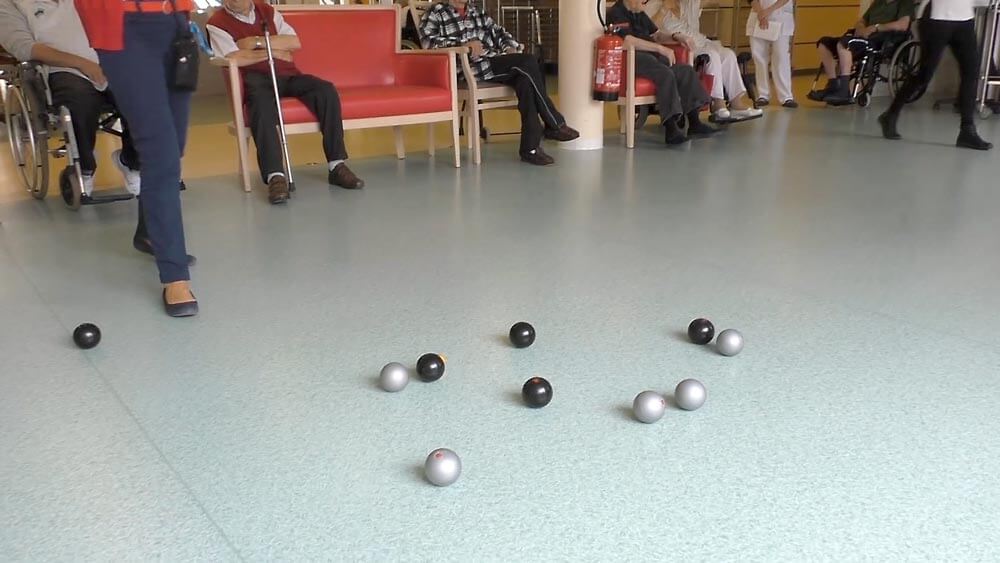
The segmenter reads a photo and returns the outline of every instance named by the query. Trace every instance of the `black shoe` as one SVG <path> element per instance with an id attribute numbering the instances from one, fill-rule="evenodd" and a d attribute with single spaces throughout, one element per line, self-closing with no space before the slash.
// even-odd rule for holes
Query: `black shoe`
<path id="1" fill-rule="evenodd" d="M 901 135 L 898 133 L 896 125 L 898 117 L 899 115 L 888 111 L 878 116 L 878 121 L 881 127 L 883 137 L 892 140 L 897 140 L 901 139 Z"/>
<path id="2" fill-rule="evenodd" d="M 665 131 L 665 143 L 668 145 L 681 145 L 689 140 L 687 137 L 678 125 L 676 120 L 669 119 L 663 123 Z"/>
<path id="3" fill-rule="evenodd" d="M 168 316 L 175 317 L 188 317 L 197 315 L 199 311 L 199 308 L 197 300 L 183 302 L 171 304 L 166 301 L 166 289 L 163 289 L 162 298 L 165 311 Z M 191 297 L 194 297 L 193 292 Z"/>
<path id="4" fill-rule="evenodd" d="M 765 107 L 769 105 L 770 101 L 766 98 L 760 97 L 762 98 L 758 98 L 755 102 L 755 106 L 759 108 L 761 107 Z"/>
<path id="5" fill-rule="evenodd" d="M 153 256 L 154 254 L 150 240 L 144 237 L 141 237 L 137 235 L 137 236 L 133 238 L 133 247 L 140 252 Z M 197 260 L 195 256 L 188 254 L 187 257 L 189 266 L 193 266 Z"/>
<path id="6" fill-rule="evenodd" d="M 992 150 L 993 144 L 982 139 L 978 134 L 974 126 L 966 126 L 961 129 L 956 142 L 957 147 L 983 151 Z"/>
<path id="7" fill-rule="evenodd" d="M 821 102 L 825 101 L 827 96 L 828 96 L 837 90 L 838 83 L 837 79 L 829 79 L 825 87 L 820 90 L 812 90 L 807 94 L 807 98 L 814 101 Z"/>
<path id="8" fill-rule="evenodd" d="M 553 158 L 546 154 L 540 147 L 532 151 L 520 153 L 520 159 L 524 162 L 534 165 L 541 166 L 545 166 L 553 164 L 555 162 Z"/>
<path id="9" fill-rule="evenodd" d="M 691 124 L 688 128 L 687 135 L 692 138 L 703 138 L 711 136 L 717 133 L 719 133 L 720 129 L 711 126 L 700 121 Z"/>
<path id="10" fill-rule="evenodd" d="M 799 104 L 793 99 L 790 99 L 786 100 L 781 104 L 783 108 L 795 109 L 799 107 Z"/>
<path id="11" fill-rule="evenodd" d="M 545 138 L 555 140 L 561 142 L 565 142 L 577 139 L 580 135 L 578 131 L 563 123 L 559 128 L 555 129 L 546 128 L 543 133 Z"/>

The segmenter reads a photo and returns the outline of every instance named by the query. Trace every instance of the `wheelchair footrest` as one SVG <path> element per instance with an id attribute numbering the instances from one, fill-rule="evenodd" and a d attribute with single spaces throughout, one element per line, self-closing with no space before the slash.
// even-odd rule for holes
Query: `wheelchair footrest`
<path id="1" fill-rule="evenodd" d="M 94 205 L 118 202 L 134 199 L 134 195 L 128 192 L 113 192 L 109 193 L 101 192 L 96 192 L 90 196 L 82 196 L 80 201 L 81 205 Z"/>

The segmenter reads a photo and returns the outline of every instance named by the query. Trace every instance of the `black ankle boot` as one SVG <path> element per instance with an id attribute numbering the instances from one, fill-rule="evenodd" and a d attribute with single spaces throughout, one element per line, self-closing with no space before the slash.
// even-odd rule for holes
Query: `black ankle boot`
<path id="1" fill-rule="evenodd" d="M 672 118 L 668 118 L 663 124 L 665 131 L 665 143 L 668 145 L 676 145 L 685 143 L 688 139 L 679 126 L 676 119 Z"/>
<path id="2" fill-rule="evenodd" d="M 983 140 L 978 134 L 974 125 L 963 125 L 957 138 L 956 145 L 957 147 L 983 151 L 989 150 L 993 147 L 992 143 Z"/>
<path id="3" fill-rule="evenodd" d="M 897 125 L 898 114 L 888 111 L 878 116 L 878 121 L 881 127 L 883 136 L 885 139 L 896 140 L 901 139 L 901 135 L 897 132 Z"/>

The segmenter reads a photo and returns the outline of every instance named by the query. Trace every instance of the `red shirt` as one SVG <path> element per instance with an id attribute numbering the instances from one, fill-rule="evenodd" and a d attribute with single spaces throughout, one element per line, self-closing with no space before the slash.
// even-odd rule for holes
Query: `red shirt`
<path id="1" fill-rule="evenodd" d="M 75 0 L 75 4 L 93 49 L 115 51 L 124 49 L 124 24 L 125 2 L 131 0 Z M 194 9 L 193 0 L 174 0 L 177 10 L 181 12 L 188 12 Z M 171 0 L 164 0 L 164 4 L 169 8 Z"/>

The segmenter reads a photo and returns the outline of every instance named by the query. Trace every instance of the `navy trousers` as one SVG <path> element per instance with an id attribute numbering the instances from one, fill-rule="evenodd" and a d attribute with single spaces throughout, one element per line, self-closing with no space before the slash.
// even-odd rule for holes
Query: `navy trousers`
<path id="1" fill-rule="evenodd" d="M 100 64 L 109 82 L 119 109 L 128 124 L 141 162 L 142 208 L 162 284 L 190 279 L 181 210 L 180 191 L 181 156 L 185 145 L 191 97 L 190 92 L 175 92 L 169 86 L 172 44 L 178 32 L 179 16 L 153 13 L 130 13 L 125 16 L 125 42 L 123 51 L 98 51 Z"/>

